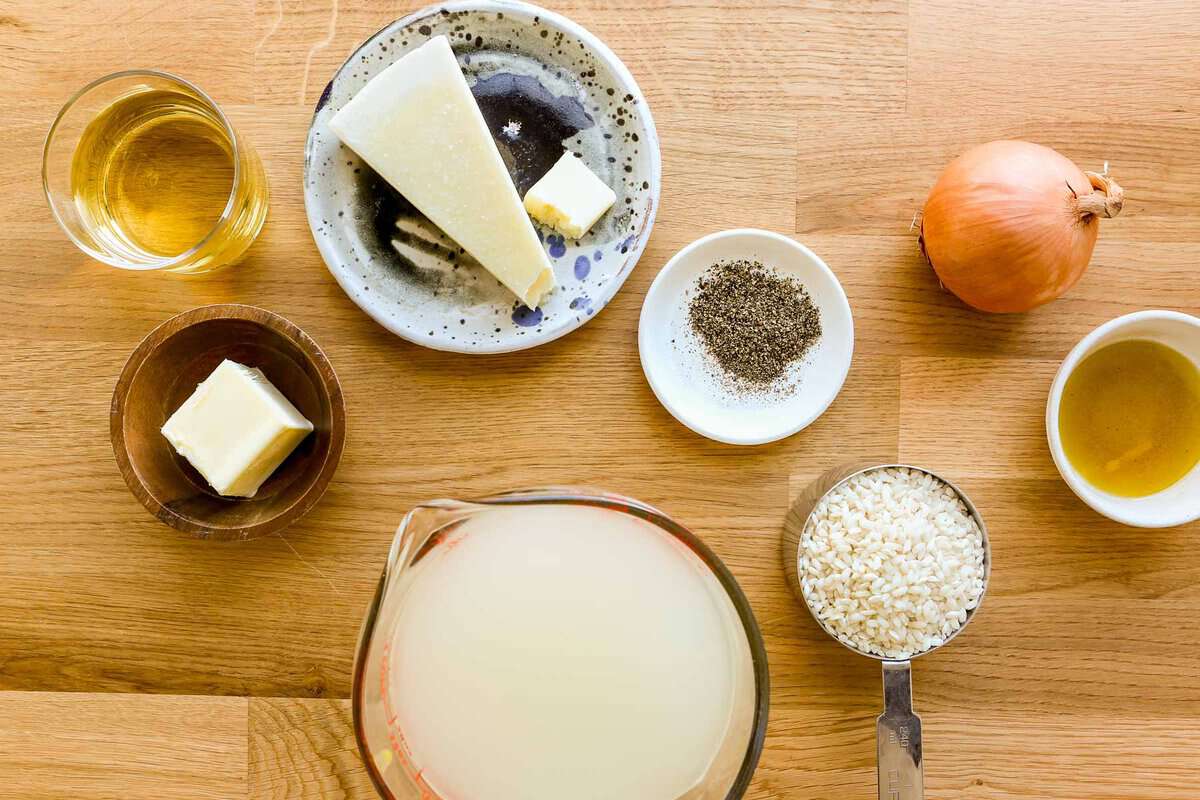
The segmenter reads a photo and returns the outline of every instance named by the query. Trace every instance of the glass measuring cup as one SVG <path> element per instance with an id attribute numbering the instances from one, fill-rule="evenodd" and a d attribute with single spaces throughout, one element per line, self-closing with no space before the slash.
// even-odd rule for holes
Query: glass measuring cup
<path id="1" fill-rule="evenodd" d="M 734 705 L 722 740 L 706 771 L 691 789 L 661 800 L 735 800 L 742 797 L 750 781 L 764 741 L 768 701 L 767 655 L 751 609 L 732 575 L 702 541 L 657 510 L 629 498 L 579 489 L 545 489 L 508 494 L 477 501 L 437 500 L 418 505 L 404 519 L 395 536 L 377 591 L 365 617 L 357 652 L 353 683 L 353 707 L 356 737 L 368 771 L 379 794 L 389 800 L 437 800 L 442 796 L 430 780 L 429 763 L 419 763 L 413 752 L 413 730 L 406 730 L 398 706 L 396 664 L 403 660 L 393 646 L 407 606 L 420 607 L 414 600 L 423 569 L 463 544 L 464 537 L 489 535 L 486 525 L 497 510 L 530 509 L 537 507 L 584 507 L 632 524 L 671 543 L 670 548 L 686 555 L 727 610 L 729 623 L 745 641 L 744 690 L 736 693 L 747 701 Z M 495 663 L 479 663 L 478 682 L 500 695 L 505 689 L 494 677 Z M 598 768 L 616 770 L 625 766 L 597 754 Z M 638 722 L 636 707 L 629 716 L 630 731 Z M 486 630 L 487 636 L 504 636 L 508 631 Z M 538 752 L 526 752 L 521 754 L 537 762 Z M 465 592 L 472 587 L 458 583 L 456 591 Z M 586 785 L 586 776 L 580 776 L 580 786 Z M 464 800 L 480 799 L 463 795 Z"/>
<path id="2" fill-rule="evenodd" d="M 974 617 L 986 594 L 991 564 L 990 547 L 986 527 L 974 504 L 957 486 L 932 471 L 912 465 L 871 461 L 850 463 L 833 468 L 816 479 L 794 501 L 785 520 L 782 553 L 788 583 L 823 631 L 851 651 L 881 662 L 883 679 L 884 711 L 877 719 L 878 796 L 880 800 L 920 800 L 924 797 L 922 733 L 921 719 L 912 709 L 911 660 L 943 646 L 961 633 Z M 983 589 L 976 607 L 968 611 L 965 621 L 940 644 L 915 654 L 907 659 L 892 659 L 857 648 L 839 638 L 813 610 L 802 590 L 799 570 L 801 538 L 814 511 L 826 495 L 851 478 L 865 472 L 893 467 L 909 469 L 927 474 L 949 487 L 962 502 L 981 532 L 984 555 Z"/>

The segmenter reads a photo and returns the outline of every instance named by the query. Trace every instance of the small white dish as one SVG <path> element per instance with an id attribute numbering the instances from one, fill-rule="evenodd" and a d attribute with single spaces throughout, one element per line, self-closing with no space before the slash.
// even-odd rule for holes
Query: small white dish
<path id="1" fill-rule="evenodd" d="M 851 311 L 845 293 L 833 272 L 814 252 L 784 235 L 759 229 L 734 229 L 704 236 L 679 251 L 656 276 L 644 301 L 639 324 L 639 350 L 643 370 L 656 397 L 675 418 L 696 433 L 727 444 L 754 445 L 785 438 L 807 427 L 827 409 L 841 390 L 852 360 L 854 335 Z M 821 313 L 821 337 L 788 376 L 787 383 L 794 386 L 793 392 L 744 392 L 731 387 L 688 326 L 688 302 L 699 278 L 715 263 L 741 259 L 754 260 L 801 281 Z"/>
<path id="2" fill-rule="evenodd" d="M 1068 378 L 1083 359 L 1103 346 L 1130 339 L 1148 339 L 1169 346 L 1200 365 L 1200 319 L 1183 313 L 1164 310 L 1146 310 L 1118 317 L 1096 328 L 1076 345 L 1063 361 L 1052 384 L 1046 408 L 1046 431 L 1051 454 L 1060 475 L 1077 496 L 1098 513 L 1125 525 L 1144 528 L 1162 528 L 1185 524 L 1200 518 L 1200 463 L 1172 486 L 1154 494 L 1141 497 L 1121 497 L 1098 489 L 1084 479 L 1071 464 L 1063 450 L 1058 423 L 1062 393 Z"/>
<path id="3" fill-rule="evenodd" d="M 648 105 L 629 70 L 599 38 L 564 16 L 518 0 L 456 0 L 422 9 L 384 27 L 353 52 L 333 77 L 317 104 L 306 145 L 304 187 L 306 211 L 315 242 L 329 270 L 353 302 L 383 326 L 405 339 L 433 349 L 469 353 L 505 353 L 547 343 L 585 324 L 609 302 L 631 272 L 649 240 L 658 204 L 661 175 L 660 146 Z M 580 240 L 569 239 L 535 222 L 555 273 L 558 286 L 537 309 L 529 309 L 342 144 L 328 126 L 329 119 L 372 78 L 407 53 L 437 35 L 447 35 L 521 196 L 568 150 L 575 153 L 617 194 L 616 203 Z"/>

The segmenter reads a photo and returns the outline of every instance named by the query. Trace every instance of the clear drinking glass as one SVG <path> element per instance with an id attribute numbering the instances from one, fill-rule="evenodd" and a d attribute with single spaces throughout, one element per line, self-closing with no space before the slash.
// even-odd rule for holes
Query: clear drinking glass
<path id="1" fill-rule="evenodd" d="M 751 607 L 731 573 L 711 550 L 691 532 L 652 507 L 624 497 L 585 489 L 552 488 L 512 493 L 476 501 L 434 500 L 415 507 L 405 518 L 395 536 L 379 586 L 365 618 L 358 645 L 353 682 L 353 711 L 355 732 L 365 765 L 379 794 L 388 800 L 439 800 L 440 795 L 426 780 L 422 768 L 415 764 L 395 708 L 398 698 L 391 696 L 389 673 L 394 668 L 391 652 L 392 634 L 404 609 L 410 583 L 410 572 L 420 561 L 441 548 L 454 548 L 452 532 L 464 522 L 501 506 L 586 505 L 616 515 L 631 515 L 660 529 L 691 551 L 728 599 L 730 611 L 748 647 L 747 702 L 731 717 L 722 745 L 702 780 L 685 795 L 685 799 L 738 800 L 746 792 L 763 746 L 768 712 L 769 686 L 767 655 Z M 482 668 L 479 680 L 488 680 L 487 669 Z M 621 769 L 623 765 L 613 764 L 599 767 Z M 628 724 L 638 724 L 632 715 Z"/>
<path id="2" fill-rule="evenodd" d="M 112 266 L 133 270 L 164 270 L 179 273 L 203 273 L 225 266 L 241 257 L 260 232 L 267 216 L 268 192 L 266 176 L 258 155 L 235 130 L 217 104 L 197 86 L 177 76 L 150 70 L 129 70 L 105 76 L 87 85 L 67 102 L 48 131 L 43 158 L 43 186 L 50 208 L 69 238 L 89 256 Z"/>

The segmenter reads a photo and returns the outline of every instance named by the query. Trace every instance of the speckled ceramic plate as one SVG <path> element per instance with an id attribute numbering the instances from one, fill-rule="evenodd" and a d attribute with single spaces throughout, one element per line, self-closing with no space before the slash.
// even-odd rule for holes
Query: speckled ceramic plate
<path id="1" fill-rule="evenodd" d="M 466 352 L 507 352 L 548 342 L 582 325 L 612 298 L 635 265 L 649 238 L 658 202 L 661 167 L 658 141 L 648 107 L 629 71 L 599 39 L 565 17 L 526 3 L 491 0 L 470 0 L 429 7 L 388 25 L 355 51 L 328 84 L 316 108 L 306 147 L 305 198 L 310 227 L 327 267 L 354 302 L 388 329 L 409 340 L 436 349 Z M 617 193 L 616 204 L 580 241 L 568 240 L 535 223 L 554 268 L 558 285 L 537 310 L 528 309 L 336 138 L 327 123 L 334 113 L 376 74 L 433 36 L 447 35 L 521 196 L 567 149 L 575 153 Z"/>

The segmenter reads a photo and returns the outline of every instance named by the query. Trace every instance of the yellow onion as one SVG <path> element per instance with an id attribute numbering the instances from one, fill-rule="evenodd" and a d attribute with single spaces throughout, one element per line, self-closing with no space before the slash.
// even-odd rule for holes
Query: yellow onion
<path id="1" fill-rule="evenodd" d="M 1116 217 L 1123 205 L 1123 189 L 1105 174 L 1080 171 L 1074 163 L 1051 148 L 1023 141 L 1002 140 L 983 144 L 966 152 L 948 165 L 929 194 L 922 214 L 920 246 L 943 285 L 971 307 L 990 312 L 1022 312 L 1059 297 L 1078 281 L 1090 261 L 1099 229 L 1099 217 Z"/>

